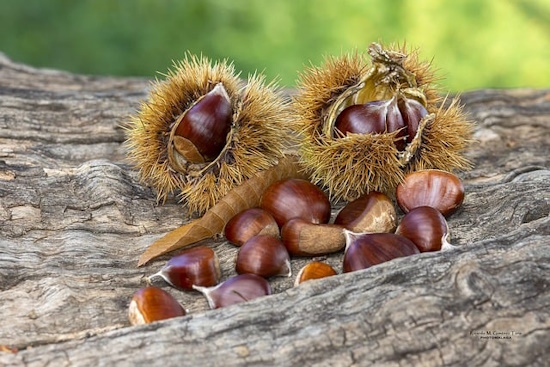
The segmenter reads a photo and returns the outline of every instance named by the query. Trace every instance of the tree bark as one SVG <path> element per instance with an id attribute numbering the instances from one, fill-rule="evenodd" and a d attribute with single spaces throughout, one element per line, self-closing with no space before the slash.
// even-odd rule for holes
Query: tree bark
<path id="1" fill-rule="evenodd" d="M 468 153 L 476 168 L 461 175 L 467 192 L 462 208 L 449 219 L 452 240 L 457 249 L 402 258 L 362 271 L 309 282 L 292 289 L 293 278 L 271 279 L 274 295 L 224 309 L 210 310 L 199 293 L 175 291 L 160 282 L 156 283 L 174 295 L 189 312 L 189 316 L 131 328 L 126 314 L 132 293 L 146 284 L 145 277 L 157 271 L 169 257 L 162 257 L 141 268 L 136 267 L 138 257 L 154 240 L 189 220 L 186 209 L 173 198 L 158 206 L 154 191 L 139 182 L 136 170 L 126 161 L 122 124 L 148 94 L 148 79 L 84 76 L 16 64 L 0 54 L 0 315 L 0 365 L 225 365 L 308 365 L 331 366 L 374 365 L 447 365 L 492 366 L 543 365 L 550 359 L 550 281 L 548 276 L 550 267 L 550 90 L 481 90 L 464 93 L 460 98 L 476 123 L 476 143 Z M 218 252 L 224 278 L 234 275 L 235 248 L 221 238 L 201 242 Z M 341 272 L 342 252 L 323 258 Z M 292 261 L 293 274 L 311 259 L 299 258 Z"/>

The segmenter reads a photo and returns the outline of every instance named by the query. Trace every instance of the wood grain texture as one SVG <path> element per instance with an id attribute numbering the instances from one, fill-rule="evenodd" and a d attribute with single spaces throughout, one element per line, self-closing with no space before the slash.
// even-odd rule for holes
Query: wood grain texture
<path id="1" fill-rule="evenodd" d="M 454 251 L 419 255 L 386 263 L 365 271 L 317 280 L 292 289 L 293 278 L 276 278 L 271 281 L 275 295 L 212 312 L 200 294 L 173 290 L 160 282 L 156 283 L 174 295 L 190 312 L 186 317 L 139 327 L 129 327 L 127 308 L 133 292 L 146 284 L 145 277 L 157 271 L 169 257 L 165 256 L 140 269 L 136 266 L 140 253 L 156 239 L 189 220 L 186 210 L 172 198 L 164 205 L 157 205 L 154 191 L 140 183 L 136 173 L 125 159 L 123 130 L 120 125 L 148 94 L 149 81 L 141 79 L 82 76 L 52 70 L 36 69 L 14 63 L 0 54 L 0 315 L 0 344 L 20 350 L 15 353 L 0 350 L 0 365 L 58 366 L 73 365 L 305 365 L 334 366 L 369 365 L 448 365 L 491 366 L 544 365 L 550 358 L 550 154 L 550 90 L 481 90 L 464 93 L 461 98 L 476 125 L 476 144 L 468 154 L 476 168 L 461 175 L 465 183 L 466 195 L 463 207 L 450 218 L 451 242 L 460 247 Z M 236 249 L 221 238 L 201 242 L 215 249 L 221 259 L 223 278 L 232 276 Z M 516 332 L 510 339 L 487 339 L 480 332 Z M 341 253 L 325 258 L 341 273 Z M 292 261 L 294 275 L 309 259 L 297 258 Z"/>

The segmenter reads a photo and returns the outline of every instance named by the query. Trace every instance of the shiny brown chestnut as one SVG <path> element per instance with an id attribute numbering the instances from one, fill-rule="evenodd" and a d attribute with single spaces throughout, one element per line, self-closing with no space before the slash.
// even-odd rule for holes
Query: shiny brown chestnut
<path id="1" fill-rule="evenodd" d="M 280 180 L 268 187 L 264 193 L 261 199 L 260 207 L 272 214 L 280 228 L 289 220 L 296 217 L 301 218 L 312 223 L 328 223 L 331 212 L 330 202 L 326 194 L 320 189 L 309 181 L 295 178 Z"/>
<path id="2" fill-rule="evenodd" d="M 346 249 L 343 264 L 343 272 L 350 272 L 368 268 L 375 265 L 397 258 L 416 254 L 420 253 L 418 249 L 412 241 L 402 236 L 390 233 L 355 233 L 345 230 L 346 242 Z"/>
<path id="3" fill-rule="evenodd" d="M 218 83 L 212 90 L 198 100 L 181 118 L 174 134 L 180 139 L 175 140 L 176 147 L 186 158 L 189 161 L 193 163 L 201 163 L 205 161 L 210 161 L 218 156 L 226 144 L 227 136 L 230 130 L 232 122 L 232 110 L 231 101 L 227 92 L 222 83 Z"/>
<path id="4" fill-rule="evenodd" d="M 128 316 L 131 324 L 134 325 L 138 325 L 150 323 L 156 321 L 182 316 L 186 314 L 186 312 L 176 299 L 167 292 L 159 288 L 150 286 L 141 289 L 135 292 L 130 303 Z"/>
<path id="5" fill-rule="evenodd" d="M 285 247 L 291 255 L 298 256 L 310 256 L 327 254 L 339 251 L 345 247 L 345 239 L 342 226 L 331 224 L 314 224 L 300 218 L 295 218 L 288 221 L 281 229 L 281 237 Z"/>
<path id="6" fill-rule="evenodd" d="M 398 107 L 403 119 L 405 126 L 407 126 L 407 136 L 406 140 L 408 144 L 413 140 L 417 133 L 419 124 L 422 119 L 428 114 L 428 112 L 422 103 L 414 99 L 408 98 L 398 98 Z"/>
<path id="7" fill-rule="evenodd" d="M 202 287 L 194 286 L 194 288 L 205 296 L 211 309 L 214 309 L 248 301 L 259 297 L 271 294 L 271 288 L 267 280 L 260 276 L 253 274 L 241 274 L 228 279 L 222 283 L 214 287 Z"/>
<path id="8" fill-rule="evenodd" d="M 217 284 L 221 276 L 219 261 L 217 256 L 211 248 L 201 246 L 189 249 L 176 256 L 172 257 L 160 271 L 148 278 L 150 279 L 157 276 L 161 277 L 169 284 L 177 288 L 191 290 L 193 285 L 202 286 L 213 286 Z"/>
<path id="9" fill-rule="evenodd" d="M 332 276 L 338 273 L 328 264 L 321 262 L 317 261 L 313 261 L 305 265 L 299 272 L 295 280 L 294 287 L 306 281 Z"/>
<path id="10" fill-rule="evenodd" d="M 237 246 L 241 246 L 248 240 L 254 236 L 259 235 L 270 235 L 275 237 L 279 236 L 279 228 L 276 221 L 270 213 L 260 208 L 250 208 L 239 213 L 229 220 L 225 227 L 224 232 L 226 239 Z"/>
<path id="11" fill-rule="evenodd" d="M 455 175 L 449 172 L 434 169 L 415 171 L 407 175 L 404 180 L 397 186 L 396 193 L 396 199 L 400 208 L 406 213 L 417 207 L 424 206 L 430 206 L 440 211 L 443 215 L 447 217 L 456 211 L 460 206 L 464 199 L 464 187 L 462 181 Z"/>
<path id="12" fill-rule="evenodd" d="M 351 105 L 343 110 L 338 116 L 335 122 L 335 126 L 342 134 L 353 133 L 363 134 L 376 133 L 383 133 L 387 131 L 386 118 L 390 104 L 392 100 L 379 100 L 361 104 Z"/>
<path id="13" fill-rule="evenodd" d="M 335 122 L 335 127 L 344 135 L 351 133 L 367 134 L 372 133 L 391 133 L 399 130 L 395 143 L 398 150 L 403 150 L 405 147 L 405 140 L 407 132 L 406 125 L 398 105 L 397 95 L 390 99 L 384 100 L 372 101 L 364 104 L 352 105 L 343 110 L 338 116 Z"/>
<path id="14" fill-rule="evenodd" d="M 251 238 L 240 247 L 237 257 L 236 264 L 236 270 L 238 274 L 251 273 L 267 278 L 273 276 L 291 276 L 291 271 L 290 260 L 288 252 L 281 240 L 275 237 L 267 235 L 258 235 Z"/>
<path id="15" fill-rule="evenodd" d="M 396 213 L 395 208 L 390 198 L 383 193 L 372 191 L 349 203 L 339 212 L 335 219 L 334 224 L 341 225 L 353 232 L 374 232 L 379 233 L 388 232 L 393 232 L 396 227 Z"/>
<path id="16" fill-rule="evenodd" d="M 422 206 L 413 209 L 404 216 L 396 230 L 396 234 L 401 235 L 411 240 L 421 252 L 444 250 L 451 249 L 455 247 L 448 242 L 449 231 L 447 222 L 442 214 L 436 209 L 426 206 Z"/>

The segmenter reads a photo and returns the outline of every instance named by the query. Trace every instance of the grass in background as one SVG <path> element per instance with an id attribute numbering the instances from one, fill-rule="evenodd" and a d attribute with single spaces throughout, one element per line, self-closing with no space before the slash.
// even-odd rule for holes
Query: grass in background
<path id="1" fill-rule="evenodd" d="M 37 66 L 51 67 L 87 74 L 138 75 L 153 77 L 169 68 L 172 60 L 182 58 L 186 51 L 201 53 L 215 59 L 227 58 L 234 61 L 237 69 L 246 74 L 259 70 L 265 72 L 269 79 L 279 78 L 286 87 L 294 85 L 299 71 L 311 63 L 320 64 L 325 55 L 365 49 L 372 40 L 386 43 L 406 41 L 409 46 L 420 48 L 422 57 L 432 59 L 442 77 L 441 84 L 451 91 L 493 87 L 550 87 L 550 2 L 543 0 L 465 0 L 458 2 L 444 2 L 436 0 L 282 0 L 278 1 L 262 0 L 49 0 L 3 0 L 0 4 L 0 51 L 15 60 Z"/>

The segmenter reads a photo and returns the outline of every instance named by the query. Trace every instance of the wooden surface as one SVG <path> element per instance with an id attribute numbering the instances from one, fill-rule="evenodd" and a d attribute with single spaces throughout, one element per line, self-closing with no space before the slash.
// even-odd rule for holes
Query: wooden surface
<path id="1" fill-rule="evenodd" d="M 150 87 L 148 80 L 74 75 L 51 70 L 36 69 L 13 63 L 0 54 L 0 316 L 0 365 L 58 366 L 79 365 L 299 365 L 340 366 L 363 365 L 448 365 L 491 366 L 542 365 L 550 360 L 550 90 L 481 90 L 462 94 L 462 101 L 475 121 L 477 143 L 468 154 L 476 167 L 463 175 L 467 194 L 462 209 L 449 219 L 455 251 L 419 255 L 386 263 L 365 271 L 314 281 L 292 289 L 293 277 L 272 279 L 275 295 L 212 312 L 200 294 L 175 290 L 155 282 L 171 293 L 190 311 L 188 316 L 140 327 L 129 327 L 127 308 L 133 292 L 145 285 L 145 277 L 157 271 L 169 257 L 163 257 L 142 268 L 135 267 L 140 254 L 154 240 L 188 220 L 187 213 L 173 198 L 164 205 L 156 205 L 154 192 L 139 182 L 135 171 L 125 159 L 124 132 L 118 125 L 136 109 Z M 224 279 L 232 275 L 236 248 L 220 239 L 202 242 L 216 250 L 221 259 Z M 341 253 L 325 259 L 341 272 Z M 295 259 L 293 265 L 294 274 L 309 259 Z"/>

